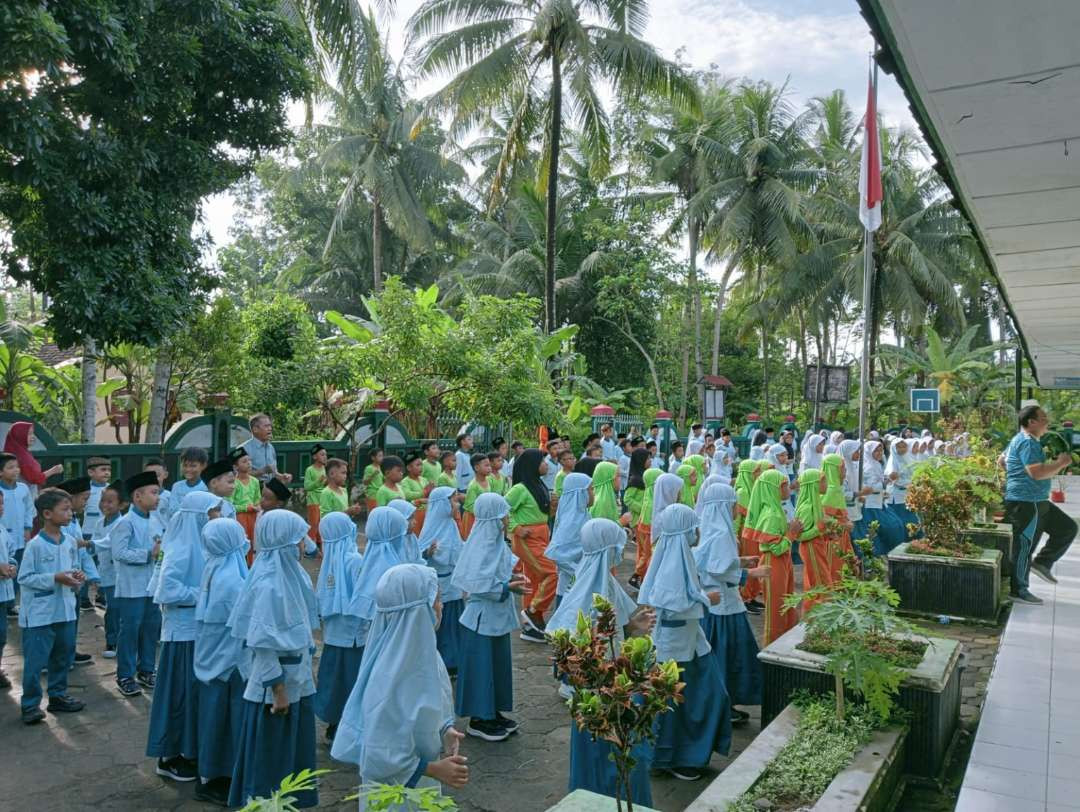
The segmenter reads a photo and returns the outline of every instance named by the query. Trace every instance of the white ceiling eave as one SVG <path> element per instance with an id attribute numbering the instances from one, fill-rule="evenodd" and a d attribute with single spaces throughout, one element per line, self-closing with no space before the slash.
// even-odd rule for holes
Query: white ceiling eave
<path id="1" fill-rule="evenodd" d="M 938 166 L 972 223 L 1021 335 L 1039 384 L 1045 387 L 1080 388 L 1080 330 L 1075 329 L 1080 308 L 1080 0 L 858 0 L 885 55 L 879 60 L 900 82 L 939 162 Z"/>

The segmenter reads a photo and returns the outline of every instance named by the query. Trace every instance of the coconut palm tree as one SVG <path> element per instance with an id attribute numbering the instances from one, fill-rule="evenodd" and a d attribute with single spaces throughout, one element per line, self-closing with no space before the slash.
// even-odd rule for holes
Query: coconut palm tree
<path id="1" fill-rule="evenodd" d="M 569 110 L 598 176 L 606 176 L 610 162 L 610 123 L 599 94 L 603 84 L 611 85 L 619 97 L 657 96 L 690 108 L 697 106 L 694 85 L 684 73 L 641 38 L 648 18 L 648 0 L 425 0 L 408 22 L 420 75 L 457 74 L 430 99 L 429 112 L 452 111 L 451 136 L 456 139 L 480 123 L 492 107 L 510 98 L 530 100 L 539 95 L 547 99 L 549 123 L 538 185 L 546 199 L 545 260 L 545 326 L 548 332 L 555 330 L 556 242 L 559 170 L 564 106 Z M 531 104 L 516 108 L 508 127 L 508 143 L 513 143 L 533 112 Z M 506 150 L 505 163 L 511 160 L 513 149 Z"/>
<path id="2" fill-rule="evenodd" d="M 335 239 L 363 198 L 371 212 L 371 247 L 373 290 L 380 292 L 384 277 L 384 232 L 387 228 L 420 253 L 433 247 L 434 239 L 425 197 L 449 183 L 465 179 L 461 168 L 441 156 L 442 136 L 430 122 L 421 121 L 422 105 L 408 98 L 400 68 L 390 56 L 386 41 L 380 34 L 373 12 L 360 15 L 357 56 L 353 72 L 340 78 L 339 89 L 331 88 L 326 91 L 334 106 L 333 122 L 320 128 L 329 140 L 320 157 L 325 166 L 348 165 L 350 174 L 339 199 L 323 253 L 328 254 Z"/>

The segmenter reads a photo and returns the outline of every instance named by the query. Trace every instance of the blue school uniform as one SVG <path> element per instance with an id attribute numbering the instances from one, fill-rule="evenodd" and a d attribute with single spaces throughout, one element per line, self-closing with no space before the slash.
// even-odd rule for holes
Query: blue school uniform
<path id="1" fill-rule="evenodd" d="M 222 504 L 220 497 L 205 492 L 193 492 L 186 497 L 172 516 L 162 544 L 162 557 L 158 579 L 153 588 L 153 601 L 161 610 L 161 643 L 158 673 L 151 709 L 146 756 L 166 759 L 181 756 L 190 760 L 196 760 L 198 744 L 198 693 L 194 671 L 195 641 L 197 626 L 195 612 L 205 560 L 201 540 L 201 531 L 209 520 L 208 512 Z"/>
<path id="2" fill-rule="evenodd" d="M 882 464 L 871 456 L 881 444 L 877 441 L 867 441 L 864 445 L 864 461 L 863 484 L 874 489 L 873 493 L 867 496 L 863 506 L 863 520 L 867 534 L 871 522 L 879 522 L 873 544 L 874 555 L 885 555 L 908 538 L 906 529 L 897 513 L 888 509 L 885 503 L 885 494 L 886 486 Z"/>
<path id="3" fill-rule="evenodd" d="M 117 680 L 133 679 L 137 672 L 154 674 L 157 648 L 161 627 L 161 612 L 147 592 L 154 565 L 151 555 L 155 537 L 152 533 L 150 516 L 133 506 L 113 525 L 109 541 L 116 573 L 114 596 L 118 619 L 117 644 Z"/>
<path id="4" fill-rule="evenodd" d="M 720 591 L 722 601 L 709 607 L 702 619 L 702 627 L 723 675 L 732 704 L 757 705 L 762 702 L 763 672 L 757 657 L 759 648 L 747 619 L 745 606 L 738 589 L 746 582 L 746 572 L 740 566 L 731 513 L 736 500 L 736 492 L 732 487 L 722 484 L 711 484 L 702 492 L 701 539 L 692 551 L 703 588 L 707 591 Z"/>
<path id="5" fill-rule="evenodd" d="M 438 594 L 437 575 L 427 566 L 408 564 L 395 566 L 382 576 L 377 587 L 377 616 L 371 630 L 366 657 L 350 694 L 331 753 L 333 758 L 358 765 L 363 784 L 398 784 L 410 787 L 440 787 L 437 781 L 424 775 L 427 765 L 439 759 L 443 748 L 443 737 L 455 721 L 449 676 L 436 650 L 434 603 Z"/>
<path id="6" fill-rule="evenodd" d="M 17 578 L 24 591 L 19 611 L 19 624 L 22 631 L 22 645 L 24 657 L 22 708 L 24 712 L 39 706 L 42 696 L 40 680 L 42 669 L 48 668 L 48 693 L 50 697 L 59 697 L 67 694 L 68 675 L 75 652 L 76 589 L 56 582 L 56 574 L 79 569 L 79 554 L 74 540 L 62 532 L 58 538 L 53 538 L 42 531 L 26 545 Z"/>
<path id="7" fill-rule="evenodd" d="M 331 512 L 321 519 L 318 529 L 323 543 L 323 557 L 316 587 L 320 615 L 323 625 L 323 651 L 320 659 L 314 708 L 318 718 L 335 729 L 359 671 L 364 649 L 361 633 L 362 618 L 350 609 L 363 560 L 357 549 L 357 528 L 352 518 L 343 512 Z"/>
<path id="8" fill-rule="evenodd" d="M 654 520 L 653 533 L 659 531 L 658 540 L 638 597 L 639 603 L 656 608 L 657 622 L 653 636 L 658 661 L 675 660 L 682 671 L 681 679 L 685 682 L 684 701 L 658 718 L 653 767 L 657 768 L 702 767 L 707 765 L 713 752 L 727 755 L 731 739 L 730 703 L 722 673 L 701 626 L 701 620 L 710 603 L 702 587 L 690 549 L 690 541 L 698 524 L 694 510 L 682 504 L 671 504 Z"/>
<path id="9" fill-rule="evenodd" d="M 518 625 L 516 608 L 508 587 L 517 558 L 510 551 L 504 540 L 503 519 L 509 514 L 509 505 L 501 495 L 486 492 L 478 497 L 474 506 L 475 523 L 465 544 L 451 580 L 451 585 L 467 594 L 464 610 L 459 621 L 462 628 L 462 643 L 455 693 L 457 714 L 484 720 L 494 720 L 497 713 L 512 710 L 513 696 L 510 634 Z"/>
<path id="10" fill-rule="evenodd" d="M 82 529 L 86 538 L 91 539 L 97 532 L 103 519 L 100 509 L 100 503 L 101 497 L 108 483 L 98 483 L 91 481 L 90 492 L 85 505 L 83 513 Z"/>
<path id="11" fill-rule="evenodd" d="M 570 473 L 563 480 L 563 491 L 558 503 L 550 542 L 544 553 L 547 558 L 556 564 L 558 575 L 556 590 L 557 600 L 566 595 L 573 584 L 575 571 L 582 556 L 581 529 L 590 518 L 588 511 L 588 489 L 591 484 L 591 477 L 583 473 Z"/>
<path id="12" fill-rule="evenodd" d="M 243 712 L 228 801 L 230 806 L 241 806 L 254 797 L 269 797 L 285 776 L 316 767 L 315 745 L 314 686 L 311 656 L 315 646 L 312 630 L 318 626 L 318 606 L 310 578 L 300 565 L 296 547 L 308 530 L 308 525 L 290 510 L 272 510 L 261 517 L 255 528 L 256 559 L 227 622 L 232 636 L 242 642 L 251 653 L 251 665 L 243 696 Z M 274 702 L 273 687 L 281 684 L 290 705 L 285 715 L 271 714 L 266 706 Z M 295 806 L 302 808 L 318 805 L 318 790 L 295 793 Z"/>
<path id="13" fill-rule="evenodd" d="M 18 562 L 15 556 L 14 546 L 9 532 L 6 527 L 0 526 L 0 563 L 18 568 Z M 0 607 L 11 604 L 15 597 L 15 586 L 17 575 L 17 570 L 15 575 L 11 577 L 0 577 Z M 6 620 L 0 623 L 0 659 L 2 659 L 3 651 L 7 641 L 7 625 Z"/>
<path id="14" fill-rule="evenodd" d="M 201 479 L 197 479 L 193 484 L 184 479 L 180 479 L 171 487 L 170 497 L 167 501 L 167 505 L 168 509 L 164 511 L 163 518 L 167 521 L 171 516 L 172 512 L 178 509 L 183 500 L 189 493 L 197 491 L 202 492 L 208 492 L 207 486 Z M 164 509 L 159 496 L 159 511 Z"/>
<path id="15" fill-rule="evenodd" d="M 421 564 L 425 563 L 418 537 L 409 529 L 406 533 L 403 545 L 402 563 L 412 563 Z M 405 499 L 393 499 L 386 505 L 402 515 L 410 529 L 413 515 L 417 512 L 417 507 Z"/>
<path id="16" fill-rule="evenodd" d="M 443 486 L 433 489 L 429 494 L 425 521 L 418 544 L 422 551 L 429 549 L 433 543 L 437 545 L 436 550 L 426 563 L 436 571 L 443 608 L 441 622 L 436 632 L 437 649 L 449 674 L 456 673 L 460 658 L 461 634 L 460 618 L 464 608 L 463 593 L 450 582 L 463 547 L 459 527 L 454 520 L 451 500 L 454 495 L 454 488 Z"/>
<path id="17" fill-rule="evenodd" d="M 31 531 L 36 514 L 32 496 L 28 486 L 20 480 L 10 486 L 0 480 L 0 496 L 4 501 L 4 508 L 0 523 L 10 532 L 10 539 L 17 564 L 21 562 L 28 535 Z M 8 605 L 12 605 L 20 590 L 17 580 L 14 585 L 15 598 L 12 598 Z"/>
<path id="18" fill-rule="evenodd" d="M 208 522 L 201 535 L 205 561 L 195 613 L 197 625 L 195 646 L 194 671 L 198 684 L 198 764 L 200 776 L 208 781 L 230 777 L 235 763 L 237 744 L 241 731 L 244 707 L 243 697 L 248 673 L 248 658 L 242 641 L 232 636 L 226 624 L 248 574 L 246 559 L 248 540 L 242 526 L 232 519 L 215 519 Z"/>
<path id="19" fill-rule="evenodd" d="M 112 557 L 110 538 L 111 531 L 122 516 L 118 513 L 102 520 L 92 540 L 93 549 L 97 559 L 97 566 L 100 579 L 98 584 L 99 590 L 104 596 L 106 604 L 104 623 L 106 648 L 115 650 L 117 641 L 118 623 L 118 615 L 115 604 L 116 567 Z"/>

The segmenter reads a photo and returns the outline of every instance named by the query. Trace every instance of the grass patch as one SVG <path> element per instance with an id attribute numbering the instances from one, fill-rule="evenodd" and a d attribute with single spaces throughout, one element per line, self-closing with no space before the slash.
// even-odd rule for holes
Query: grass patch
<path id="1" fill-rule="evenodd" d="M 876 726 L 877 717 L 870 710 L 850 705 L 845 720 L 838 721 L 831 701 L 812 700 L 800 703 L 801 717 L 794 733 L 750 790 L 737 800 L 728 805 L 728 812 L 758 812 L 754 802 L 765 798 L 774 810 L 794 810 L 814 805 L 837 774 L 850 764 L 854 756 L 870 739 Z"/>
<path id="2" fill-rule="evenodd" d="M 918 667 L 928 646 L 928 642 L 903 638 L 895 638 L 882 635 L 870 635 L 866 643 L 873 652 L 886 658 L 891 664 L 901 668 L 913 669 Z M 828 656 L 839 648 L 843 649 L 850 644 L 847 635 L 827 635 L 810 629 L 797 648 L 810 653 Z"/>

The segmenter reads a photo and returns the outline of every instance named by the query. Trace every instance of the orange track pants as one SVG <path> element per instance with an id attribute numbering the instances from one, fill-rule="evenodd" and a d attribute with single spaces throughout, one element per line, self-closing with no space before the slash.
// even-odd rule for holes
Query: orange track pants
<path id="1" fill-rule="evenodd" d="M 764 584 L 765 602 L 765 625 L 764 646 L 770 644 L 796 625 L 799 619 L 798 614 L 794 609 L 783 611 L 782 604 L 787 595 L 795 592 L 794 571 L 790 551 L 779 556 L 768 553 L 762 555 L 761 564 L 771 566 L 770 576 L 766 579 L 755 579 Z"/>
<path id="2" fill-rule="evenodd" d="M 249 542 L 249 549 L 246 556 L 249 569 L 255 556 L 254 543 L 254 530 L 258 512 L 245 512 L 236 513 L 236 519 L 244 529 L 247 538 Z"/>
<path id="3" fill-rule="evenodd" d="M 650 525 L 638 524 L 635 530 L 637 544 L 634 574 L 640 579 L 643 579 L 645 575 L 651 560 L 652 547 L 651 540 L 651 529 Z"/>
<path id="4" fill-rule="evenodd" d="M 550 541 L 550 531 L 546 523 L 520 526 L 514 530 L 512 547 L 515 554 L 520 558 L 524 573 L 529 580 L 529 587 L 523 599 L 523 607 L 535 616 L 543 617 L 552 604 L 556 593 L 557 577 L 557 566 L 543 555 Z"/>
<path id="5" fill-rule="evenodd" d="M 308 536 L 321 548 L 321 537 L 319 533 L 319 523 L 321 519 L 321 510 L 319 504 L 309 504 L 306 509 L 307 511 L 307 519 L 309 526 Z"/>
<path id="6" fill-rule="evenodd" d="M 820 534 L 816 539 L 801 542 L 799 548 L 803 563 L 803 590 L 809 590 L 818 586 L 829 586 L 832 582 L 832 575 L 830 566 L 829 539 Z M 807 611 L 820 600 L 803 602 L 803 612 Z"/>

